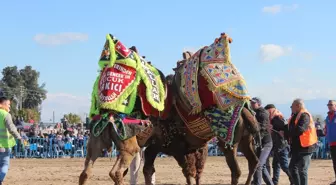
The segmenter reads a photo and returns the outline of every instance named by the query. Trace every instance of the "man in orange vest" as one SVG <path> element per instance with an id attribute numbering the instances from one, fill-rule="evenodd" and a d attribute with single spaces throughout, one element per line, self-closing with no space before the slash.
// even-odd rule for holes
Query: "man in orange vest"
<path id="1" fill-rule="evenodd" d="M 289 140 L 291 148 L 291 152 L 292 156 L 289 167 L 293 180 L 294 185 L 308 185 L 308 170 L 310 163 L 312 154 L 315 150 L 317 141 L 318 141 L 316 131 L 315 125 L 313 119 L 311 115 L 305 108 L 304 103 L 302 99 L 297 99 L 293 101 L 291 108 L 292 110 L 292 116 L 289 121 Z"/>

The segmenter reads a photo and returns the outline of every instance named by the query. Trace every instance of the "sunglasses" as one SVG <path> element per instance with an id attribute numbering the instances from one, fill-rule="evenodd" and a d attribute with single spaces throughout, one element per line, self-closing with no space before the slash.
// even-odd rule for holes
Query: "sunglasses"
<path id="1" fill-rule="evenodd" d="M 327 104 L 327 106 L 334 106 L 334 104 Z"/>

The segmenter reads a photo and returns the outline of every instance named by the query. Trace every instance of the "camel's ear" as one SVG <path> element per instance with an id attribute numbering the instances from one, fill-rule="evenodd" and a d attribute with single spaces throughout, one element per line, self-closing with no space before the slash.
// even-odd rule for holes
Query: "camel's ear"
<path id="1" fill-rule="evenodd" d="M 183 54 L 183 59 L 186 60 L 187 58 L 187 52 L 183 52 L 182 56 Z"/>
<path id="2" fill-rule="evenodd" d="M 184 52 L 183 53 L 183 58 L 184 60 L 188 60 L 192 55 L 192 53 L 188 51 Z"/>

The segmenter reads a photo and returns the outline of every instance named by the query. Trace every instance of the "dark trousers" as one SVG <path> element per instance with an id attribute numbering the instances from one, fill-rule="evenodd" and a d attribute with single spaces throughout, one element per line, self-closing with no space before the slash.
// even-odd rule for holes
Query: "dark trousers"
<path id="1" fill-rule="evenodd" d="M 253 185 L 261 185 L 262 183 L 262 181 L 263 179 L 266 184 L 267 185 L 273 185 L 273 183 L 270 175 L 266 167 L 266 161 L 272 149 L 272 142 L 268 142 L 270 143 L 265 143 L 261 151 L 258 151 L 259 157 L 259 163 L 253 177 Z"/>
<path id="2" fill-rule="evenodd" d="M 306 153 L 292 152 L 292 156 L 289 167 L 290 171 L 290 173 L 293 179 L 293 183 L 296 185 L 308 185 L 308 169 L 310 164 L 312 153 Z"/>
<path id="3" fill-rule="evenodd" d="M 330 146 L 330 152 L 333 163 L 334 172 L 335 174 L 335 179 L 336 177 L 336 146 Z"/>
<path id="4" fill-rule="evenodd" d="M 288 176 L 290 182 L 292 182 L 291 173 L 290 175 L 289 168 L 289 160 L 288 162 L 289 147 L 287 147 L 279 151 L 274 152 L 272 165 L 273 171 L 273 179 L 272 179 L 274 184 L 278 184 L 279 180 L 280 173 L 280 169 L 282 169 L 284 173 Z"/>

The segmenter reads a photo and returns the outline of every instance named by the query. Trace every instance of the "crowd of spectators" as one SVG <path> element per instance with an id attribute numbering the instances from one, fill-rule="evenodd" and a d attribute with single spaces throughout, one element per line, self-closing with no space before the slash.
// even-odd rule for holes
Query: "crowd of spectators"
<path id="1" fill-rule="evenodd" d="M 54 126 L 44 127 L 40 125 L 33 124 L 28 127 L 20 127 L 20 125 L 17 125 L 20 134 L 22 138 L 22 140 L 17 141 L 17 144 L 14 149 L 13 152 L 14 157 L 18 157 L 22 158 L 27 157 L 51 157 L 68 156 L 73 157 L 76 153 L 76 151 L 82 151 L 80 155 L 84 156 L 84 145 L 90 134 L 89 130 L 86 130 L 83 126 L 83 124 L 70 125 L 67 123 L 59 123 Z"/>
<path id="2" fill-rule="evenodd" d="M 26 157 L 53 157 L 68 156 L 72 157 L 76 156 L 76 152 L 80 152 L 79 156 L 84 157 L 85 153 L 85 144 L 88 139 L 90 135 L 90 131 L 84 128 L 82 124 L 69 125 L 67 122 L 63 123 L 58 123 L 53 126 L 43 127 L 45 126 L 34 124 L 29 124 L 29 127 L 23 127 L 21 121 L 15 121 L 16 125 L 21 135 L 22 139 L 17 142 L 17 146 L 13 150 L 13 157 L 23 158 Z M 325 159 L 330 158 L 329 149 L 328 145 L 325 139 L 324 130 L 324 123 L 317 119 L 316 120 L 317 134 L 319 138 L 318 149 L 313 156 L 313 158 Z M 209 155 L 223 155 L 216 145 L 216 141 L 214 138 L 209 144 Z M 102 153 L 102 156 L 108 156 L 108 153 L 105 149 Z"/>

